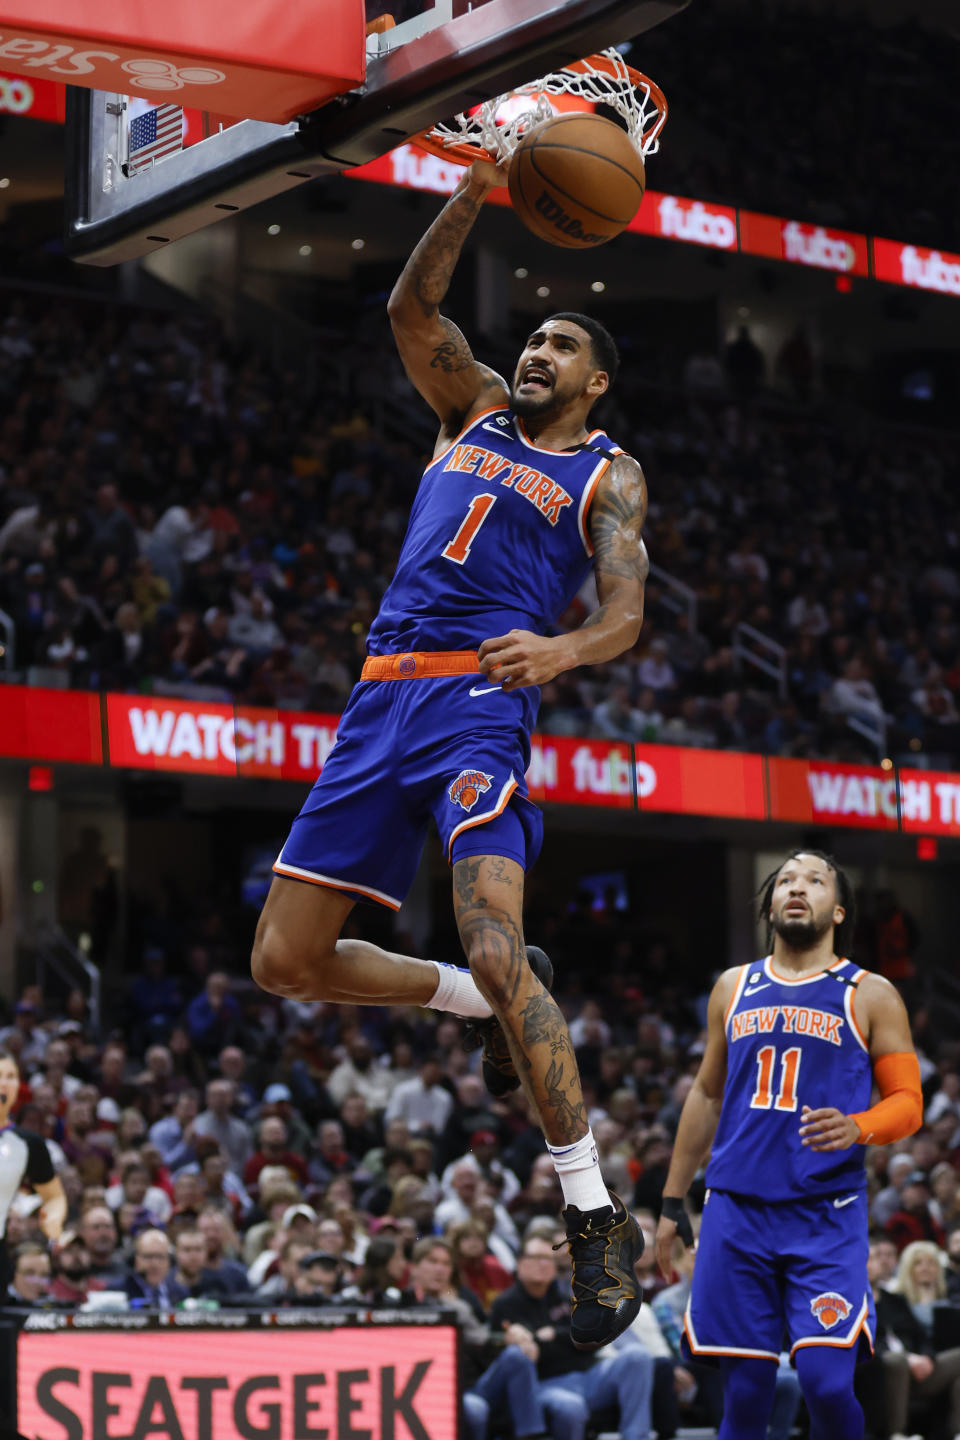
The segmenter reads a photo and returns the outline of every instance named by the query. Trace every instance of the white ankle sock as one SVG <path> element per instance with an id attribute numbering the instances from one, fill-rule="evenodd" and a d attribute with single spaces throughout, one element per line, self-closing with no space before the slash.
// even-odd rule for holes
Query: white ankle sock
<path id="1" fill-rule="evenodd" d="M 492 1014 L 492 1009 L 479 990 L 469 970 L 459 968 L 451 964 L 436 962 L 427 962 L 436 965 L 439 979 L 435 993 L 427 1003 L 427 1007 L 442 1011 L 447 1011 L 464 1018 L 488 1019 Z"/>
<path id="2" fill-rule="evenodd" d="M 612 1202 L 600 1171 L 597 1152 L 592 1130 L 588 1128 L 586 1135 L 572 1145 L 560 1147 L 547 1146 L 560 1181 L 566 1208 L 572 1205 L 584 1212 L 606 1206 L 612 1207 Z"/>

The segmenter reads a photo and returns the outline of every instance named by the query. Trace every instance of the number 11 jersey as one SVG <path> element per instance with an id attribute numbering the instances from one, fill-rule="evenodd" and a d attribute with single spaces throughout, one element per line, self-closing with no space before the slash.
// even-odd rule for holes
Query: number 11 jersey
<path id="1" fill-rule="evenodd" d="M 779 974 L 770 958 L 741 968 L 726 1015 L 727 1069 L 721 1114 L 705 1178 L 708 1187 L 772 1203 L 865 1190 L 865 1147 L 858 1144 L 840 1151 L 817 1152 L 803 1145 L 799 1133 L 802 1109 L 836 1108 L 848 1115 L 869 1108 L 872 1091 L 872 1068 L 867 1043 L 857 1024 L 854 1008 L 858 982 L 867 973 L 843 958 L 820 973 L 794 981 Z"/>
<path id="2" fill-rule="evenodd" d="M 369 634 L 368 651 L 373 656 L 407 651 L 475 649 L 483 640 L 519 627 L 540 634 L 557 621 L 578 592 L 591 566 L 592 549 L 588 528 L 589 509 L 601 477 L 620 450 L 602 430 L 593 431 L 582 446 L 555 452 L 535 445 L 527 435 L 522 421 L 503 406 L 480 413 L 426 468 L 417 493 L 397 567 Z"/>

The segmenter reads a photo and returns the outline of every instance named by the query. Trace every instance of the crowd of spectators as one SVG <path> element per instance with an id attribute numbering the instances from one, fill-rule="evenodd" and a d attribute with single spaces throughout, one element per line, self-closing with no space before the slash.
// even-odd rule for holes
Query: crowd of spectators
<path id="1" fill-rule="evenodd" d="M 17 675 L 40 681 L 326 711 L 341 709 L 363 660 L 366 633 L 394 566 L 424 458 L 415 442 L 373 429 L 363 403 L 346 404 L 223 339 L 206 318 L 14 302 L 0 324 L 0 605 L 15 621 Z M 686 387 L 645 407 L 627 376 L 601 419 L 646 466 L 651 498 L 646 541 L 655 564 L 690 588 L 684 601 L 654 575 L 640 644 L 614 664 L 568 674 L 544 689 L 541 726 L 550 732 L 876 761 L 883 752 L 942 769 L 960 764 L 960 639 L 955 614 L 960 585 L 954 491 L 959 461 L 955 436 L 833 424 L 819 411 L 761 404 L 764 358 L 744 333 L 713 363 L 690 365 Z M 783 647 L 783 684 L 737 660 L 734 641 L 742 623 Z M 376 383 L 404 393 L 392 349 L 384 340 Z M 587 588 L 561 622 L 576 626 L 595 601 Z"/>
<path id="2" fill-rule="evenodd" d="M 944 249 L 960 249 L 960 200 L 946 180 L 956 112 L 951 79 L 960 60 L 957 32 L 925 27 L 917 17 L 889 26 L 873 23 L 869 7 L 815 7 L 793 0 L 726 0 L 719 4 L 695 8 L 636 39 L 627 58 L 659 83 L 669 99 L 670 116 L 661 151 L 650 163 L 651 182 L 660 190 Z"/>
<path id="3" fill-rule="evenodd" d="M 575 1351 L 568 1340 L 569 1287 L 558 1181 L 522 1092 L 499 1102 L 487 1095 L 457 1019 L 430 1012 L 283 1002 L 217 970 L 173 974 L 154 950 L 122 999 L 116 997 L 97 1036 L 80 991 L 56 1005 L 34 985 L 24 990 L 0 1032 L 0 1046 L 17 1057 L 24 1079 L 14 1119 L 46 1140 L 70 1207 L 64 1231 L 51 1247 L 40 1232 L 37 1198 L 24 1191 L 11 1208 L 5 1241 L 13 1268 L 6 1303 L 17 1307 L 254 1308 L 447 1306 L 455 1311 L 467 1345 L 465 1414 L 472 1440 L 499 1433 L 498 1416 L 508 1403 L 522 1434 L 581 1440 L 588 1424 L 618 1427 L 626 1440 L 672 1435 L 680 1423 L 718 1424 L 723 1400 L 715 1373 L 684 1361 L 679 1345 L 694 1256 L 678 1248 L 672 1278 L 655 1272 L 653 1232 L 679 1114 L 703 1051 L 705 995 L 651 966 L 643 995 L 611 975 L 587 997 L 563 996 L 604 1177 L 635 1209 L 648 1241 L 642 1273 L 647 1304 L 626 1337 L 596 1358 Z M 867 1152 L 872 1236 L 870 1275 L 879 1306 L 878 1354 L 860 1380 L 875 1440 L 949 1417 L 950 1436 L 960 1428 L 960 1047 L 945 1023 L 918 1010 L 913 1017 L 926 1099 L 925 1127 L 907 1142 Z M 786 1440 L 801 1405 L 795 1374 L 783 1359 L 771 1435 Z M 695 1213 L 703 1204 L 702 1174 L 690 1194 Z"/>

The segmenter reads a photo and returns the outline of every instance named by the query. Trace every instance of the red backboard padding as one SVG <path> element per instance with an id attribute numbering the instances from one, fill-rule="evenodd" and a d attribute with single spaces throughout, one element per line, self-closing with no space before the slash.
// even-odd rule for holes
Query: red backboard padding
<path id="1" fill-rule="evenodd" d="M 164 4 L 132 3 L 117 5 L 115 0 L 0 0 L 0 69 L 17 74 L 47 78 L 92 89 L 129 94 L 158 103 L 179 103 L 242 118 L 284 123 L 362 82 L 365 74 L 365 16 L 362 0 L 311 0 L 310 4 L 290 4 L 288 0 L 201 0 L 165 0 Z"/>

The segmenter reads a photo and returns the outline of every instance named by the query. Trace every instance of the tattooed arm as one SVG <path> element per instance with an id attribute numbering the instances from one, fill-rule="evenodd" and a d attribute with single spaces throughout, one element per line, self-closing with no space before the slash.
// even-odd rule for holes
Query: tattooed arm
<path id="1" fill-rule="evenodd" d="M 647 491 L 642 469 L 633 458 L 623 454 L 613 460 L 600 481 L 590 514 L 589 526 L 594 552 L 594 566 L 600 605 L 578 630 L 562 636 L 546 638 L 521 629 L 484 642 L 479 651 L 481 669 L 505 690 L 545 683 L 561 672 L 580 665 L 599 663 L 614 658 L 635 645 L 643 622 L 644 588 L 650 564 L 641 534 L 647 507 Z"/>
<path id="2" fill-rule="evenodd" d="M 471 413 L 499 403 L 507 397 L 503 380 L 487 367 L 478 364 L 459 328 L 439 312 L 465 241 L 477 217 L 489 190 L 505 183 L 505 176 L 491 163 L 477 161 L 465 175 L 458 188 L 412 253 L 389 298 L 388 311 L 400 355 L 409 379 L 441 419 L 441 431 L 438 448 L 459 432 Z"/>

